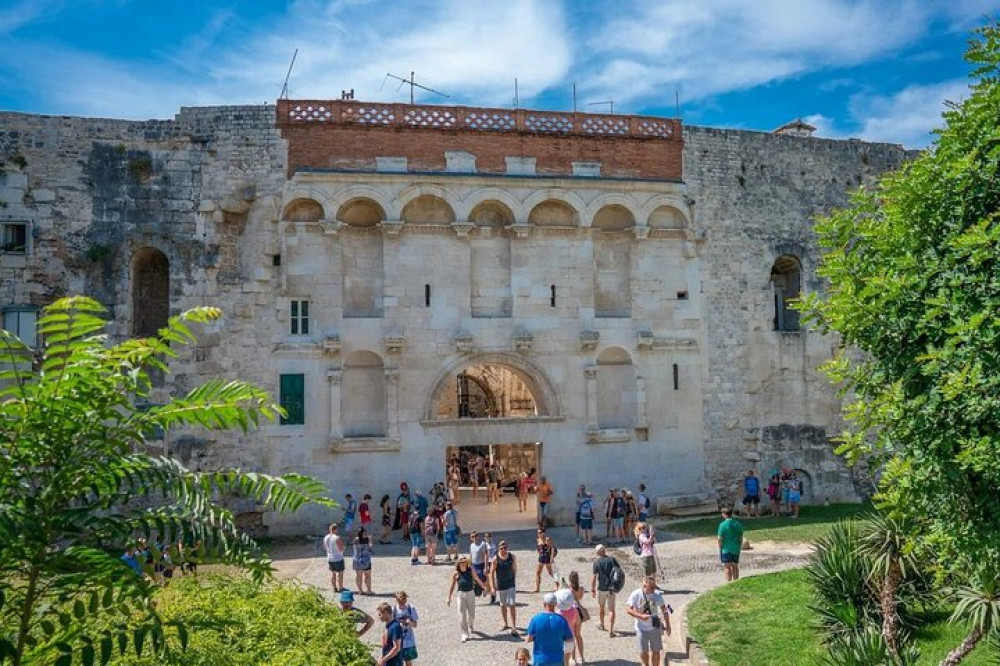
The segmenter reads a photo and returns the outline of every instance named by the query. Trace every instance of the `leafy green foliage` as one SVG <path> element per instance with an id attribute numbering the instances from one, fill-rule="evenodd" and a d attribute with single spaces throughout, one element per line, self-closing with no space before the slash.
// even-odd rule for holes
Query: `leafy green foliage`
<path id="1" fill-rule="evenodd" d="M 38 327 L 45 345 L 38 357 L 10 332 L 0 331 L 0 471 L 0 663 L 106 663 L 114 651 L 159 652 L 165 649 L 166 624 L 152 603 L 152 586 L 118 559 L 124 544 L 137 536 L 160 537 L 169 543 L 203 541 L 202 558 L 244 566 L 258 582 L 270 573 L 270 564 L 251 539 L 237 529 L 231 513 L 214 502 L 219 496 L 236 495 L 255 499 L 275 511 L 294 511 L 306 502 L 328 503 L 322 484 L 300 475 L 277 477 L 233 471 L 191 472 L 176 461 L 145 454 L 145 436 L 158 430 L 199 428 L 248 430 L 279 412 L 263 390 L 244 382 L 213 380 L 181 397 L 147 409 L 135 408 L 151 391 L 150 371 L 167 371 L 166 361 L 194 338 L 187 322 L 207 323 L 221 316 L 216 308 L 198 308 L 172 318 L 156 337 L 107 345 L 102 307 L 93 300 L 79 297 L 60 300 L 44 310 Z M 118 617 L 101 635 L 86 635 L 80 628 L 97 616 Z"/>
<path id="2" fill-rule="evenodd" d="M 336 664 L 346 666 L 367 666 L 370 662 L 370 649 L 355 637 L 354 627 L 314 589 L 290 583 L 273 581 L 260 585 L 242 576 L 225 573 L 215 575 L 180 578 L 156 593 L 155 598 L 160 610 L 168 645 L 174 646 L 168 662 L 177 666 L 243 666 L 247 664 L 283 666 L 322 664 Z M 109 663 L 113 666 L 154 666 L 164 662 L 148 650 L 138 657 L 132 650 L 123 654 L 115 653 Z M 98 633 L 107 627 L 97 621 L 93 629 Z M 186 639 L 187 645 L 184 651 L 176 649 Z M 180 633 L 190 629 L 190 636 Z"/>
<path id="3" fill-rule="evenodd" d="M 1000 381 L 1000 91 L 1000 27 L 991 24 L 977 31 L 966 58 L 976 66 L 969 98 L 951 106 L 933 147 L 898 171 L 883 178 L 874 189 L 857 193 L 850 208 L 819 222 L 817 229 L 825 253 L 818 273 L 830 282 L 825 294 L 808 296 L 803 307 L 812 323 L 841 335 L 843 350 L 824 370 L 842 386 L 850 401 L 846 412 L 853 426 L 844 436 L 841 451 L 853 459 L 872 456 L 884 469 L 876 501 L 889 514 L 908 517 L 916 533 L 929 542 L 944 572 L 993 574 L 1000 569 Z"/>

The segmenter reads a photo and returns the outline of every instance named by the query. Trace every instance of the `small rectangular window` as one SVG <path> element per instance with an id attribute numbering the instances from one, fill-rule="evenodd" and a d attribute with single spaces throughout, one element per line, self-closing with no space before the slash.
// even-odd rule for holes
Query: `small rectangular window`
<path id="1" fill-rule="evenodd" d="M 677 300 L 688 300 L 688 291 L 686 290 L 681 290 L 676 293 Z"/>
<path id="2" fill-rule="evenodd" d="M 279 395 L 279 403 L 286 412 L 286 416 L 280 418 L 280 425 L 299 425 L 304 424 L 304 374 L 281 374 L 280 378 Z"/>
<path id="3" fill-rule="evenodd" d="M 674 363 L 672 367 L 673 381 L 673 387 L 674 391 L 679 390 L 679 369 L 678 364 Z"/>
<path id="4" fill-rule="evenodd" d="M 556 286 L 551 284 L 550 289 L 550 307 L 556 307 Z"/>
<path id="5" fill-rule="evenodd" d="M 272 255 L 272 266 L 276 267 L 280 267 L 281 266 L 282 260 L 281 254 L 274 254 L 276 255 Z"/>
<path id="6" fill-rule="evenodd" d="M 425 283 L 425 307 L 430 307 L 431 303 L 431 285 Z"/>
<path id="7" fill-rule="evenodd" d="M 24 254 L 27 250 L 27 224 L 22 222 L 4 222 L 0 231 L 0 252 L 15 254 Z"/>
<path id="8" fill-rule="evenodd" d="M 290 335 L 308 335 L 310 330 L 309 319 L 309 300 L 292 300 L 290 311 Z"/>
<path id="9" fill-rule="evenodd" d="M 3 328 L 17 336 L 28 347 L 33 348 L 37 347 L 37 309 L 24 307 L 6 308 L 3 313 Z"/>

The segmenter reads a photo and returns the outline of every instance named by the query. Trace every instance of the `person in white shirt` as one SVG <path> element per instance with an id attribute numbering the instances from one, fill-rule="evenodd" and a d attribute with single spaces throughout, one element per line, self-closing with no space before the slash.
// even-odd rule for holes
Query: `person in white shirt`
<path id="1" fill-rule="evenodd" d="M 330 578 L 334 592 L 340 592 L 344 590 L 343 577 L 345 567 L 344 550 L 344 546 L 338 532 L 339 527 L 337 523 L 331 523 L 329 527 L 329 532 L 324 538 L 323 543 L 327 558 L 328 566 L 331 573 Z"/>
<path id="2" fill-rule="evenodd" d="M 641 662 L 645 666 L 660 666 L 660 656 L 663 649 L 662 635 L 664 631 L 668 637 L 671 633 L 670 614 L 662 595 L 657 588 L 655 576 L 645 576 L 642 587 L 632 592 L 629 596 L 626 609 L 627 613 L 635 619 L 635 627 Z M 668 661 L 664 660 L 664 666 Z"/>

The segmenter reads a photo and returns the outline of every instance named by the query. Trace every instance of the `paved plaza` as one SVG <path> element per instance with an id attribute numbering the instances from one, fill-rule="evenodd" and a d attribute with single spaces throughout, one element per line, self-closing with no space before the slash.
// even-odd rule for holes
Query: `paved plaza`
<path id="1" fill-rule="evenodd" d="M 373 597 L 357 595 L 356 606 L 370 613 L 382 601 L 392 602 L 392 592 L 402 589 L 408 592 L 410 602 L 417 607 L 421 618 L 417 632 L 419 663 L 428 666 L 457 666 L 471 663 L 488 664 L 511 664 L 516 647 L 528 644 L 501 631 L 500 606 L 490 605 L 488 597 L 479 598 L 476 611 L 475 634 L 470 642 L 460 643 L 456 603 L 449 607 L 445 603 L 454 565 L 444 564 L 411 566 L 409 559 L 409 545 L 401 542 L 397 531 L 390 545 L 378 546 L 373 559 Z M 639 560 L 632 555 L 630 545 L 616 546 L 608 551 L 620 561 L 628 576 L 626 586 L 618 600 L 616 630 L 621 634 L 614 638 L 599 630 L 596 601 L 589 596 L 593 548 L 577 543 L 573 526 L 549 529 L 559 550 L 556 569 L 561 577 L 576 569 L 588 594 L 584 602 L 593 618 L 583 626 L 586 664 L 613 666 L 639 663 L 632 620 L 624 611 L 624 598 L 640 584 Z M 658 531 L 658 556 L 665 574 L 661 587 L 675 612 L 672 618 L 674 632 L 665 645 L 671 664 L 694 663 L 687 661 L 680 620 L 687 605 L 698 595 L 724 583 L 714 538 L 689 538 L 663 530 Z M 517 626 L 523 630 L 534 613 L 541 611 L 541 594 L 533 594 L 535 565 L 534 531 L 517 512 L 512 498 L 505 498 L 500 506 L 465 500 L 459 505 L 461 526 L 466 533 L 460 537 L 461 552 L 468 553 L 469 530 L 492 531 L 495 540 L 506 539 L 518 561 Z M 324 553 L 312 541 L 283 545 L 271 551 L 280 577 L 297 579 L 322 590 L 333 601 Z M 759 543 L 744 554 L 740 566 L 744 576 L 765 573 L 802 566 L 809 551 L 808 545 Z M 379 642 L 380 631 L 377 625 L 362 640 L 374 646 Z M 355 586 L 349 561 L 344 583 L 350 590 Z M 542 592 L 552 589 L 552 580 L 543 574 Z M 604 522 L 595 525 L 595 535 L 604 535 Z"/>

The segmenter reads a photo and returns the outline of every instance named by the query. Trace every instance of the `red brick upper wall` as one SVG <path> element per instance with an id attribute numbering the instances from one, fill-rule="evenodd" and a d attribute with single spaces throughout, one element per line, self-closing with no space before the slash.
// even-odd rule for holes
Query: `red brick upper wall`
<path id="1" fill-rule="evenodd" d="M 505 156 L 535 157 L 537 175 L 572 176 L 572 162 L 601 162 L 601 177 L 681 181 L 683 142 L 680 121 L 667 118 L 540 111 L 333 101 L 277 100 L 277 125 L 289 145 L 288 176 L 302 169 L 375 171 L 377 157 L 406 157 L 410 172 L 445 172 L 445 151 L 463 151 L 475 155 L 478 173 L 506 174 Z"/>

